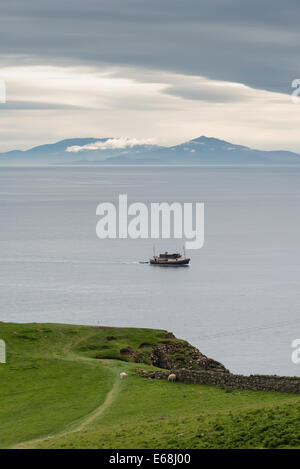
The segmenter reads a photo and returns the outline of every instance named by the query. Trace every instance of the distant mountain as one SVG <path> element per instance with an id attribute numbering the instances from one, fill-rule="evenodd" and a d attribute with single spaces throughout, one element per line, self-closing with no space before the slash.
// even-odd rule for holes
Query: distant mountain
<path id="1" fill-rule="evenodd" d="M 202 136 L 184 143 L 169 147 L 158 146 L 135 139 L 113 138 L 85 138 L 67 139 L 51 144 L 42 145 L 23 151 L 17 150 L 4 153 L 0 153 L 0 165 L 40 165 L 63 164 L 179 164 L 289 164 L 300 163 L 300 155 L 289 151 L 262 151 L 239 145 L 233 144 L 223 140 Z"/>
<path id="2" fill-rule="evenodd" d="M 289 151 L 263 151 L 252 149 L 246 146 L 236 145 L 223 140 L 203 136 L 175 146 L 160 148 L 150 154 L 137 155 L 126 159 L 127 163 L 136 164 L 140 163 L 147 164 L 269 164 L 291 164 L 300 163 L 300 155 Z M 107 161 L 114 162 L 119 164 L 125 161 L 119 157 L 114 157 Z"/>
<path id="3" fill-rule="evenodd" d="M 142 152 L 147 152 L 162 148 L 156 145 L 144 144 L 132 145 L 129 140 L 130 146 L 122 148 L 118 148 L 118 142 L 121 140 L 122 145 L 126 145 L 126 138 L 125 143 L 120 139 L 115 139 L 111 138 L 79 138 L 62 140 L 56 143 L 37 146 L 25 151 L 16 150 L 4 153 L 0 153 L 0 164 L 11 165 L 30 165 L 35 164 L 39 165 L 64 164 L 78 164 L 101 163 L 109 158 L 125 156 L 129 154 L 133 157 Z M 105 145 L 108 142 L 112 143 L 106 149 Z M 101 145 L 105 148 L 97 149 Z M 96 149 L 88 149 L 94 146 Z M 114 142 L 116 146 L 114 149 Z"/>

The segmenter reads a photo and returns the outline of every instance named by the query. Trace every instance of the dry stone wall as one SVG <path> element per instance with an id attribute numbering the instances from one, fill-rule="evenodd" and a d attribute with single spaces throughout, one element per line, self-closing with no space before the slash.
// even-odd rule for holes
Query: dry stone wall
<path id="1" fill-rule="evenodd" d="M 174 369 L 169 371 L 151 371 L 139 370 L 142 376 L 154 379 L 167 379 L 170 373 L 174 373 L 176 376 L 176 380 L 181 382 L 203 384 L 216 386 L 235 389 L 262 390 L 263 391 L 275 391 L 300 394 L 300 377 L 288 377 L 273 375 L 253 375 L 247 376 L 221 372 L 209 371 L 195 371 L 183 369 Z"/>

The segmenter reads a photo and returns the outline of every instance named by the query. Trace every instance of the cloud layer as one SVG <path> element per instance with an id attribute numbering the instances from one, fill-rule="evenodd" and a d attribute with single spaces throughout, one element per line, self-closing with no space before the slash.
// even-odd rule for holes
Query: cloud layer
<path id="1" fill-rule="evenodd" d="M 93 143 L 80 146 L 76 145 L 67 147 L 66 151 L 69 152 L 75 152 L 75 153 L 87 150 L 117 150 L 129 148 L 132 148 L 136 146 L 140 146 L 149 145 L 153 144 L 153 139 L 141 139 L 126 137 L 122 137 L 120 138 L 113 138 L 102 141 L 100 140 Z"/>
<path id="2" fill-rule="evenodd" d="M 138 139 L 146 139 L 153 135 L 161 144 L 173 144 L 202 134 L 206 134 L 261 148 L 284 148 L 299 151 L 298 130 L 300 107 L 292 104 L 290 99 L 291 82 L 300 76 L 300 66 L 298 48 L 300 33 L 298 23 L 300 4 L 298 0 L 263 0 L 242 1 L 238 0 L 125 0 L 87 0 L 83 3 L 79 0 L 54 0 L 50 3 L 37 0 L 12 0 L 1 6 L 0 27 L 2 38 L 0 45 L 0 79 L 5 80 L 7 89 L 7 103 L 0 106 L 0 126 L 1 152 L 18 146 L 22 148 L 67 137 L 122 136 L 134 135 Z"/>
<path id="3" fill-rule="evenodd" d="M 284 92 L 289 92 L 290 81 L 300 74 L 300 68 L 298 47 L 300 36 L 299 23 L 300 3 L 296 0 L 251 0 L 226 0 L 163 0 L 86 0 L 83 5 L 82 0 L 54 0 L 50 3 L 38 0 L 12 0 L 1 6 L 0 26 L 2 34 L 0 45 L 0 54 L 26 56 L 26 60 L 33 56 L 37 60 L 78 64 L 105 64 L 109 66 L 128 66 L 162 70 L 185 74 L 203 76 L 217 80 L 243 83 L 255 88 Z"/>

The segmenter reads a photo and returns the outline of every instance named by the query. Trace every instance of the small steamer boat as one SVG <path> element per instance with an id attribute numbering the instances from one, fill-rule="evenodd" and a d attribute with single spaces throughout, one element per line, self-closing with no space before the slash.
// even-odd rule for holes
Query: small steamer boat
<path id="1" fill-rule="evenodd" d="M 190 261 L 190 258 L 183 257 L 182 255 L 178 253 L 170 254 L 167 252 L 163 253 L 165 254 L 161 254 L 158 256 L 154 256 L 148 260 L 151 265 L 170 266 L 177 266 L 188 265 Z"/>

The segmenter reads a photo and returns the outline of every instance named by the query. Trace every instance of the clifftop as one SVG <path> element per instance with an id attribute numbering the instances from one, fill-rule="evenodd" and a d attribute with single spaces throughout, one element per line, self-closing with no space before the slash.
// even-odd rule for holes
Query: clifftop
<path id="1" fill-rule="evenodd" d="M 164 330 L 115 328 L 108 328 L 104 327 L 98 329 L 97 334 L 80 343 L 78 351 L 98 359 L 118 359 L 124 361 L 139 363 L 144 363 L 168 370 L 182 368 L 190 370 L 199 371 L 207 370 L 219 372 L 228 372 L 228 370 L 220 363 L 204 355 L 196 348 L 186 341 L 176 338 L 173 333 Z"/>
<path id="2" fill-rule="evenodd" d="M 13 360 L 15 353 L 21 352 L 23 356 L 31 356 L 41 350 L 45 350 L 49 353 L 64 354 L 66 349 L 73 353 L 95 359 L 109 359 L 151 365 L 168 370 L 173 369 L 183 369 L 197 371 L 206 370 L 220 372 L 229 372 L 222 364 L 206 356 L 186 341 L 176 338 L 173 333 L 164 330 L 136 328 L 124 328 L 100 326 L 83 326 L 56 324 L 20 324 L 0 323 L 1 337 L 6 341 L 7 347 L 8 361 Z"/>

